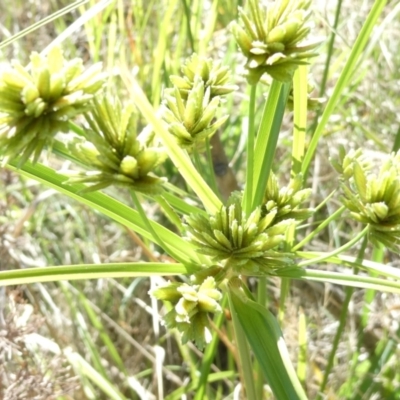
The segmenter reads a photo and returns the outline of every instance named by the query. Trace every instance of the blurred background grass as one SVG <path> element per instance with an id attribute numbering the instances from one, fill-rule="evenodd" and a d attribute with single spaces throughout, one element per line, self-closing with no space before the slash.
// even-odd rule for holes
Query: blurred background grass
<path id="1" fill-rule="evenodd" d="M 192 345 L 181 346 L 175 335 L 160 327 L 159 306 L 146 294 L 155 281 L 139 278 L 132 281 L 127 279 L 41 284 L 0 289 L 0 398 L 9 399 L 179 399 L 183 393 L 192 398 L 202 356 Z M 159 106 L 163 87 L 169 86 L 168 75 L 178 73 L 184 59 L 195 51 L 220 60 L 230 67 L 240 88 L 226 104 L 231 120 L 220 133 L 225 150 L 239 183 L 243 185 L 243 144 L 240 137 L 246 116 L 248 99 L 241 71 L 242 61 L 226 25 L 235 18 L 240 1 L 208 0 L 127 0 L 101 1 L 89 0 L 75 9 L 0 49 L 0 66 L 15 58 L 27 64 L 31 51 L 40 51 L 67 32 L 63 45 L 66 57 L 81 56 L 88 65 L 100 60 L 108 71 L 118 76 L 121 69 L 134 70 L 138 79 L 154 106 Z M 154 246 L 89 208 L 7 170 L 0 170 L 0 270 L 51 265 L 132 261 L 165 258 Z M 313 189 L 313 203 L 318 204 L 334 187 L 335 175 L 327 159 L 336 155 L 339 143 L 350 149 L 362 147 L 375 159 L 392 150 L 400 124 L 400 4 L 396 1 L 389 1 L 348 90 L 327 127 L 312 167 L 309 184 Z M 370 293 L 366 305 L 364 291 L 358 291 L 353 299 L 347 329 L 337 352 L 335 366 L 327 384 L 326 399 L 400 399 L 399 327 L 400 301 L 395 295 Z M 299 352 L 298 330 L 306 330 L 306 388 L 310 399 L 316 396 L 338 322 L 343 293 L 339 287 L 293 283 L 283 326 L 286 340 L 295 362 Z M 328 97 L 373 1 L 359 0 L 342 3 L 325 91 L 319 93 L 327 55 L 327 40 L 321 45 L 320 54 L 310 69 L 315 86 L 315 94 Z M 0 4 L 0 38 L 2 42 L 69 5 L 69 1 L 3 0 Z M 229 322 L 220 333 L 221 340 L 207 393 L 207 399 L 233 398 L 238 379 L 230 344 Z M 282 129 L 275 171 L 284 184 L 289 180 L 291 135 L 289 114 Z M 327 38 L 331 35 L 337 1 L 313 1 L 316 22 L 315 34 Z M 321 233 L 309 249 L 327 250 L 353 235 L 356 227 L 349 225 Z M 279 279 L 270 279 L 269 286 L 271 311 L 276 312 L 280 283 Z M 151 218 L 166 222 L 155 205 L 145 203 L 146 211 Z M 122 99 L 128 100 L 126 90 L 116 77 L 115 89 Z M 63 163 L 50 154 L 44 162 L 58 168 L 64 167 Z M 175 168 L 171 165 L 164 170 L 169 179 L 179 181 Z M 336 209 L 323 209 L 314 219 L 321 220 Z M 400 266 L 399 257 L 381 255 L 395 266 Z M 125 194 L 114 189 L 112 195 L 130 202 Z M 363 338 L 359 337 L 359 326 L 364 330 Z M 316 114 L 310 113 L 310 127 Z M 257 106 L 262 109 L 262 95 Z"/>

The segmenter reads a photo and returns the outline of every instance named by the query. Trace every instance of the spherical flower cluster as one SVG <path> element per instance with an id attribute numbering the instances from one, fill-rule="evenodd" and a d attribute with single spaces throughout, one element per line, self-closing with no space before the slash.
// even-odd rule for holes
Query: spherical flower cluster
<path id="1" fill-rule="evenodd" d="M 19 157 L 19 165 L 21 165 L 33 155 L 33 162 L 37 161 L 44 147 L 51 145 L 53 137 L 59 132 L 67 132 L 69 119 L 87 110 L 94 94 L 100 90 L 103 85 L 105 76 L 101 72 L 101 63 L 95 64 L 84 73 L 82 60 L 78 58 L 68 61 L 64 59 L 60 48 L 54 47 L 46 58 L 35 52 L 31 55 L 31 62 L 30 67 L 23 67 L 19 62 L 15 61 L 0 74 L 0 153 L 3 157 L 3 164 L 9 159 Z"/>
<path id="2" fill-rule="evenodd" d="M 196 77 L 200 77 L 203 80 L 205 89 L 210 88 L 210 98 L 226 95 L 237 89 L 237 85 L 230 85 L 231 75 L 228 67 L 222 66 L 220 62 L 214 61 L 209 58 L 201 57 L 194 53 L 186 62 L 182 68 L 182 77 L 174 75 L 170 76 L 170 79 L 174 86 L 178 88 L 183 98 L 186 100 L 194 85 Z"/>
<path id="3" fill-rule="evenodd" d="M 228 116 L 223 116 L 214 122 L 220 101 L 219 97 L 210 98 L 210 88 L 205 90 L 204 83 L 200 78 L 196 78 L 192 89 L 189 93 L 186 102 L 182 97 L 179 89 L 175 88 L 167 91 L 164 98 L 165 102 L 165 106 L 163 114 L 163 119 L 168 123 L 168 131 L 174 136 L 178 143 L 183 148 L 190 149 L 203 143 L 205 139 L 212 136 L 216 131 L 228 118 Z"/>
<path id="4" fill-rule="evenodd" d="M 369 234 L 370 240 L 376 244 L 380 243 L 393 251 L 398 252 L 400 247 L 400 151 L 386 157 L 377 174 L 374 172 L 369 163 L 362 163 L 357 158 L 353 158 L 352 167 L 342 168 L 346 173 L 343 177 L 341 185 L 344 194 L 343 203 L 349 209 L 351 217 L 357 221 L 370 227 Z"/>
<path id="5" fill-rule="evenodd" d="M 199 285 L 191 285 L 184 283 L 169 283 L 162 287 L 156 289 L 151 292 L 153 296 L 160 300 L 171 302 L 174 307 L 165 315 L 164 322 L 168 328 L 177 328 L 182 336 L 183 345 L 192 339 L 201 350 L 211 339 L 211 335 L 210 324 L 208 314 L 221 312 L 221 308 L 218 302 L 222 299 L 222 294 L 216 287 L 216 283 L 213 277 L 209 276 Z"/>
<path id="6" fill-rule="evenodd" d="M 265 10 L 261 8 L 259 0 L 249 0 L 249 14 L 239 7 L 239 21 L 231 23 L 231 30 L 240 49 L 247 59 L 246 65 L 248 82 L 252 84 L 257 83 L 263 74 L 267 73 L 275 79 L 286 82 L 290 81 L 295 70 L 300 64 L 307 64 L 308 59 L 316 55 L 313 50 L 318 43 L 303 43 L 310 30 L 308 23 L 310 15 L 308 10 L 311 0 L 280 0 L 268 6 Z"/>
<path id="7" fill-rule="evenodd" d="M 231 268 L 236 274 L 253 275 L 262 275 L 273 274 L 276 269 L 292 264 L 292 255 L 281 251 L 273 250 L 284 241 L 286 231 L 294 220 L 288 219 L 275 223 L 275 219 L 278 210 L 274 208 L 264 215 L 260 207 L 255 210 L 247 217 L 242 209 L 240 197 L 234 195 L 227 206 L 222 207 L 215 215 L 208 217 L 201 214 L 192 215 L 186 218 L 187 226 L 187 238 L 198 248 L 198 252 L 212 257 L 214 262 L 224 262 L 225 268 Z"/>
<path id="8" fill-rule="evenodd" d="M 290 180 L 289 185 L 286 187 L 279 188 L 277 177 L 271 171 L 268 182 L 266 192 L 264 198 L 264 205 L 262 208 L 263 212 L 267 213 L 272 210 L 276 209 L 277 211 L 274 223 L 288 219 L 292 219 L 299 222 L 309 218 L 312 214 L 314 210 L 307 208 L 300 208 L 301 204 L 308 199 L 311 194 L 311 189 L 302 189 L 303 178 L 301 174 L 298 174 L 297 176 Z"/>
<path id="9" fill-rule="evenodd" d="M 161 192 L 163 180 L 155 175 L 151 174 L 154 169 L 166 159 L 166 151 L 162 148 L 149 145 L 145 136 L 137 136 L 136 115 L 131 104 L 123 108 L 118 99 L 107 97 L 94 98 L 94 109 L 85 115 L 89 128 L 84 130 L 85 138 L 77 138 L 69 146 L 72 153 L 80 163 L 86 166 L 90 171 L 77 173 L 69 179 L 68 183 L 86 183 L 93 184 L 84 191 L 92 191 L 101 189 L 111 185 L 121 185 L 146 194 L 157 194 Z"/>
<path id="10" fill-rule="evenodd" d="M 165 90 L 164 100 L 163 119 L 167 123 L 169 132 L 173 135 L 181 147 L 189 150 L 195 147 L 201 147 L 207 138 L 211 137 L 216 131 L 228 118 L 228 116 L 223 116 L 217 119 L 217 115 L 221 101 L 221 96 L 225 95 L 233 91 L 237 87 L 227 84 L 230 78 L 229 70 L 218 63 L 206 58 L 199 57 L 195 54 L 189 58 L 182 69 L 183 77 L 177 76 L 171 76 L 171 81 L 175 88 Z"/>

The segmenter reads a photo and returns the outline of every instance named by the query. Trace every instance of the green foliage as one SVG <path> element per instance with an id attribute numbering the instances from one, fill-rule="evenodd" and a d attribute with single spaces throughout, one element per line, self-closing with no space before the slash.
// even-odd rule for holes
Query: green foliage
<path id="1" fill-rule="evenodd" d="M 389 154 L 390 145 L 379 142 L 384 151 L 379 168 L 364 148 L 347 151 L 328 136 L 344 128 L 332 115 L 349 113 L 346 102 L 357 88 L 350 79 L 373 50 L 367 44 L 386 2 L 376 0 L 353 45 L 331 65 L 328 61 L 322 79 L 332 78 L 333 89 L 320 119 L 320 101 L 310 93 L 307 65 L 316 55 L 315 46 L 311 0 L 277 0 L 264 8 L 258 0 L 232 6 L 221 1 L 176 1 L 124 2 L 118 0 L 80 6 L 73 23 L 67 30 L 84 28 L 89 42 L 82 48 L 69 44 L 72 54 L 85 50 L 91 61 L 104 60 L 105 69 L 97 62 L 85 71 L 80 57 L 68 61 L 59 47 L 53 43 L 47 56 L 33 51 L 27 67 L 15 60 L 0 74 L 0 155 L 2 164 L 16 175 L 38 182 L 82 204 L 77 212 L 74 202 L 56 210 L 41 210 L 43 221 L 29 221 L 42 197 L 33 200 L 32 187 L 24 184 L 13 192 L 25 201 L 26 216 L 21 216 L 11 239 L 27 226 L 36 234 L 49 263 L 65 265 L 14 269 L 8 260 L 0 274 L 0 286 L 26 285 L 27 298 L 42 310 L 62 308 L 73 321 L 79 343 L 72 349 L 51 330 L 53 349 L 80 379 L 79 392 L 90 398 L 163 398 L 174 399 L 194 395 L 196 400 L 225 398 L 241 382 L 244 399 L 305 399 L 306 395 L 329 396 L 335 391 L 349 399 L 358 390 L 388 398 L 395 393 L 400 377 L 392 372 L 395 345 L 382 337 L 366 355 L 362 334 L 357 344 L 348 377 L 342 378 L 340 390 L 330 378 L 344 330 L 354 287 L 367 289 L 366 308 L 374 305 L 375 290 L 400 294 L 400 272 L 382 262 L 400 250 L 400 152 Z M 297 377 L 292 361 L 296 355 L 285 331 L 291 322 L 284 308 L 294 305 L 288 301 L 291 278 L 305 282 L 337 284 L 348 287 L 336 331 L 327 364 L 316 364 L 307 354 L 307 333 L 314 329 L 301 309 L 294 312 L 301 317 Z M 319 191 L 317 168 L 311 173 L 310 166 L 318 149 L 318 158 L 326 159 L 325 148 L 332 150 L 332 163 L 338 174 Z M 245 73 L 251 97 L 246 96 L 245 81 L 235 70 L 235 40 L 246 60 Z M 120 249 L 132 247 L 121 240 L 120 224 L 137 244 L 126 259 Z M 163 320 L 168 332 L 160 331 L 156 299 L 166 303 Z M 224 203 L 219 199 L 217 185 L 228 184 L 231 197 Z M 245 169 L 229 169 L 227 154 L 245 162 Z M 154 354 L 133 340 L 141 328 L 142 339 L 152 343 Z M 365 138 L 348 135 L 345 147 L 358 147 Z M 45 357 L 32 347 L 20 350 L 19 357 L 33 351 L 39 366 Z M 398 11 L 393 7 L 378 32 L 381 36 Z M 383 372 L 383 381 L 368 388 L 369 375 Z M 369 314 L 364 311 L 362 322 L 353 324 L 364 336 Z M 269 80 L 267 99 L 259 93 L 257 83 Z M 68 23 L 54 24 L 60 43 Z M 48 234 L 47 220 L 56 224 L 57 239 Z M 147 313 L 125 321 L 126 316 L 136 312 L 139 304 Z M 218 174 L 220 163 L 231 172 L 230 179 Z M 68 162 L 68 176 L 56 170 L 61 162 Z M 52 300 L 45 282 L 57 282 Z M 78 228 L 71 232 L 63 222 L 72 220 Z M 333 82 L 341 65 L 341 57 L 347 59 L 337 81 Z M 199 359 L 190 342 L 206 353 Z M 40 155 L 46 147 L 49 155 L 45 166 Z M 17 218 L 13 209 L 0 222 Z M 279 300 L 267 292 L 273 282 Z M 319 82 L 318 69 L 311 70 L 312 80 Z M 309 110 L 313 110 L 314 123 L 308 128 Z M 89 245 L 75 245 L 86 234 Z M 269 312 L 279 302 L 278 318 Z M 148 300 L 147 292 L 153 296 L 151 306 L 138 297 Z M 146 282 L 142 277 L 151 277 L 150 292 Z M 333 38 L 327 51 L 332 59 Z M 8 250 L 11 235 L 4 233 Z M 0 326 L 5 326 L 0 305 Z M 214 362 L 220 371 L 211 373 Z M 101 93 L 108 76 L 108 89 Z M 293 109 L 293 118 L 284 118 Z M 145 382 L 154 382 L 148 391 Z M 361 124 L 365 134 L 369 124 Z M 166 284 L 162 276 L 172 277 Z"/>

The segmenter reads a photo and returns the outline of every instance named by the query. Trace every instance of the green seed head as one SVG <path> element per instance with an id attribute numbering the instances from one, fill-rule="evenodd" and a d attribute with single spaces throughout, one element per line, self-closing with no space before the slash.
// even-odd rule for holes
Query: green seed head
<path id="1" fill-rule="evenodd" d="M 216 282 L 212 276 L 208 276 L 200 285 L 191 285 L 184 283 L 170 283 L 151 292 L 154 297 L 160 300 L 164 300 L 172 303 L 173 307 L 171 311 L 166 314 L 164 321 L 168 328 L 177 328 L 182 336 L 182 343 L 186 343 L 192 339 L 200 349 L 204 348 L 205 344 L 209 343 L 211 339 L 210 323 L 208 317 L 208 313 L 218 313 L 222 311 L 219 302 L 223 296 L 217 288 Z"/>
<path id="2" fill-rule="evenodd" d="M 231 30 L 240 49 L 246 58 L 247 78 L 250 84 L 256 84 L 265 72 L 279 81 L 287 82 L 291 80 L 293 74 L 298 65 L 307 64 L 307 60 L 317 55 L 313 51 L 318 43 L 305 43 L 304 41 L 310 30 L 308 21 L 310 16 L 309 7 L 312 1 L 304 0 L 278 0 L 265 9 L 261 8 L 259 0 L 249 0 L 249 11 L 245 12 L 242 8 L 239 8 L 239 21 L 231 23 Z"/>
<path id="3" fill-rule="evenodd" d="M 399 152 L 388 155 L 377 172 L 375 172 L 369 163 L 363 161 L 361 154 L 357 157 L 353 157 L 354 153 L 349 156 L 342 157 L 342 165 L 343 177 L 341 185 L 343 193 L 343 202 L 350 212 L 351 217 L 360 223 L 370 225 L 370 238 L 373 243 L 380 243 L 393 251 L 398 252 L 400 245 L 400 150 Z"/>
<path id="4" fill-rule="evenodd" d="M 300 222 L 312 216 L 313 210 L 308 208 L 300 208 L 301 204 L 307 200 L 311 194 L 311 189 L 302 189 L 303 178 L 301 173 L 289 181 L 289 185 L 286 187 L 279 188 L 277 177 L 271 171 L 264 199 L 264 205 L 262 208 L 263 213 L 267 213 L 272 210 L 276 209 L 275 223 L 288 219 L 292 219 L 298 222 Z"/>
<path id="5" fill-rule="evenodd" d="M 339 156 L 338 160 L 332 159 L 330 160 L 332 165 L 335 169 L 341 176 L 341 179 L 348 180 L 352 178 L 354 174 L 354 170 L 355 160 L 361 166 L 363 170 L 367 170 L 371 168 L 371 164 L 369 160 L 364 156 L 361 149 L 353 150 L 352 148 L 347 154 L 342 144 L 339 148 Z"/>
<path id="6" fill-rule="evenodd" d="M 206 88 L 203 80 L 200 75 L 195 75 L 194 80 L 193 87 L 188 91 L 186 100 L 182 95 L 178 87 L 166 91 L 164 101 L 163 119 L 167 123 L 169 132 L 174 136 L 180 146 L 187 149 L 203 145 L 206 138 L 212 136 L 221 125 L 227 120 L 228 116 L 223 116 L 217 120 L 217 113 L 220 102 L 220 97 L 218 96 L 211 98 L 211 87 Z"/>
<path id="7" fill-rule="evenodd" d="M 70 143 L 70 150 L 81 163 L 87 167 L 89 171 L 80 173 L 71 177 L 68 183 L 86 183 L 93 184 L 84 191 L 93 191 L 112 185 L 117 185 L 129 187 L 137 191 L 148 194 L 157 194 L 161 192 L 163 180 L 152 174 L 155 168 L 166 159 L 166 153 L 163 148 L 147 145 L 147 138 L 142 140 L 141 136 L 137 137 L 136 130 L 136 115 L 132 106 L 122 107 L 118 99 L 108 96 L 95 98 L 93 110 L 85 114 L 89 129 L 85 130 L 86 140 L 78 139 Z"/>
<path id="8" fill-rule="evenodd" d="M 231 79 L 229 67 L 222 66 L 220 62 L 216 62 L 209 58 L 201 57 L 194 53 L 185 63 L 181 70 L 183 76 L 170 76 L 170 79 L 174 86 L 179 89 L 180 92 L 183 99 L 186 100 L 190 92 L 195 85 L 195 80 L 199 77 L 203 81 L 205 90 L 210 89 L 210 97 L 211 99 L 217 96 L 222 96 L 228 94 L 237 89 L 237 86 L 228 84 Z"/>
<path id="9" fill-rule="evenodd" d="M 31 54 L 31 64 L 30 69 L 14 61 L 10 67 L 0 74 L 0 153 L 3 157 L 3 165 L 8 159 L 19 157 L 19 165 L 21 165 L 33 155 L 33 162 L 37 161 L 44 147 L 50 145 L 57 132 L 68 132 L 68 120 L 89 109 L 92 96 L 103 87 L 105 76 L 101 72 L 101 64 L 95 64 L 85 72 L 81 59 L 75 59 L 69 62 L 64 59 L 60 48 L 54 47 L 49 53 L 47 58 L 36 53 Z"/>
<path id="10" fill-rule="evenodd" d="M 242 209 L 240 196 L 233 195 L 227 206 L 222 207 L 218 213 L 208 218 L 199 214 L 186 217 L 187 227 L 187 237 L 197 248 L 199 253 L 211 256 L 214 262 L 225 262 L 225 268 L 231 268 L 235 274 L 256 275 L 273 274 L 275 269 L 292 263 L 291 255 L 275 250 L 279 245 L 284 242 L 286 231 L 293 221 L 289 219 L 275 223 L 277 208 L 271 209 L 264 216 L 260 207 L 246 217 Z"/>

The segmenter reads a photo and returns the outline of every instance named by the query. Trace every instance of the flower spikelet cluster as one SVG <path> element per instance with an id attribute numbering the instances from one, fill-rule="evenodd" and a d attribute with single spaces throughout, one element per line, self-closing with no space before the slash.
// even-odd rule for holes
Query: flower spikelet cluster
<path id="1" fill-rule="evenodd" d="M 290 81 L 295 70 L 300 64 L 307 64 L 307 60 L 317 55 L 312 51 L 318 43 L 305 43 L 304 41 L 310 30 L 308 22 L 310 16 L 309 7 L 312 0 L 278 0 L 264 9 L 260 5 L 260 0 L 250 0 L 248 13 L 239 7 L 239 23 L 235 21 L 231 24 L 231 30 L 240 49 L 247 59 L 246 65 L 248 82 L 252 84 L 257 83 L 263 74 L 267 73 L 275 79 L 286 82 Z"/>
<path id="2" fill-rule="evenodd" d="M 201 57 L 194 53 L 185 63 L 181 70 L 183 75 L 182 77 L 174 75 L 170 76 L 170 80 L 174 86 L 180 90 L 181 95 L 184 100 L 187 100 L 188 94 L 193 88 L 196 77 L 199 77 L 203 80 L 205 89 L 210 88 L 210 98 L 226 95 L 237 89 L 237 86 L 229 84 L 231 79 L 231 75 L 228 67 L 222 66 L 220 62 L 214 61 L 210 58 Z"/>
<path id="3" fill-rule="evenodd" d="M 59 47 L 54 47 L 49 53 L 47 57 L 42 56 L 36 52 L 32 53 L 30 67 L 23 67 L 18 61 L 13 61 L 10 67 L 4 70 L 0 75 L 0 152 L 4 157 L 3 163 L 6 163 L 8 159 L 20 156 L 19 164 L 21 165 L 33 155 L 33 161 L 36 162 L 45 146 L 51 145 L 52 140 L 57 132 L 68 132 L 68 121 L 76 115 L 88 110 L 89 104 L 94 94 L 102 88 L 105 76 L 101 72 L 101 63 L 95 64 L 85 72 L 81 58 L 77 58 L 66 62 Z"/>
<path id="4" fill-rule="evenodd" d="M 207 217 L 200 214 L 192 215 L 186 218 L 187 226 L 187 237 L 197 248 L 199 253 L 211 256 L 213 261 L 225 263 L 226 268 L 232 268 L 234 272 L 246 275 L 261 275 L 272 274 L 278 268 L 290 265 L 292 261 L 290 254 L 275 249 L 284 242 L 287 229 L 294 221 L 289 219 L 275 223 L 275 218 L 279 209 L 274 208 L 263 215 L 262 209 L 258 207 L 247 217 L 242 209 L 240 197 L 233 195 L 227 206 L 223 206 L 215 215 Z"/>
<path id="5" fill-rule="evenodd" d="M 228 69 L 223 67 L 218 63 L 214 63 L 209 59 L 201 58 L 197 55 L 193 55 L 182 69 L 184 77 L 174 76 L 170 77 L 174 87 L 165 91 L 164 98 L 163 119 L 167 123 L 169 132 L 173 135 L 181 147 L 187 149 L 191 149 L 194 147 L 201 147 L 204 143 L 205 139 L 211 137 L 216 131 L 228 118 L 228 116 L 216 117 L 221 103 L 221 96 L 233 91 L 236 87 L 226 84 L 230 77 Z"/>
<path id="6" fill-rule="evenodd" d="M 263 212 L 267 213 L 272 210 L 276 209 L 275 223 L 288 219 L 292 219 L 298 222 L 300 222 L 312 216 L 313 210 L 308 208 L 300 208 L 301 204 L 307 200 L 311 194 L 311 189 L 302 189 L 303 175 L 299 174 L 289 181 L 289 185 L 286 187 L 279 188 L 277 177 L 271 172 L 268 181 L 266 192 L 264 198 L 264 205 L 262 208 Z"/>
<path id="7" fill-rule="evenodd" d="M 221 307 L 218 302 L 222 299 L 222 293 L 217 289 L 215 279 L 210 276 L 205 279 L 200 285 L 192 285 L 184 283 L 169 283 L 165 286 L 155 289 L 151 293 L 156 299 L 167 301 L 172 303 L 173 307 L 164 318 L 165 325 L 169 328 L 177 328 L 182 336 L 183 345 L 192 339 L 201 350 L 211 339 L 211 335 L 210 324 L 208 314 L 221 312 Z"/>
<path id="8" fill-rule="evenodd" d="M 341 176 L 341 179 L 347 181 L 353 178 L 354 174 L 354 167 L 356 163 L 364 170 L 370 170 L 372 167 L 370 160 L 365 156 L 360 148 L 356 150 L 351 149 L 350 151 L 346 152 L 345 148 L 341 145 L 339 148 L 339 155 L 338 160 L 330 159 L 331 164 L 335 169 Z"/>
<path id="9" fill-rule="evenodd" d="M 150 146 L 145 138 L 137 135 L 137 119 L 132 104 L 122 108 L 119 99 L 100 96 L 94 99 L 94 109 L 84 115 L 90 128 L 85 130 L 85 139 L 76 139 L 70 144 L 70 148 L 75 157 L 90 170 L 73 176 L 69 179 L 68 183 L 86 183 L 93 184 L 84 191 L 99 190 L 111 185 L 122 185 L 143 193 L 152 194 L 161 193 L 163 180 L 150 173 L 167 158 L 164 148 Z"/>
<path id="10" fill-rule="evenodd" d="M 361 163 L 357 158 L 353 159 L 352 167 L 343 168 L 347 173 L 341 185 L 344 194 L 343 203 L 348 208 L 353 219 L 359 222 L 370 226 L 370 240 L 376 244 L 381 243 L 389 249 L 398 253 L 400 246 L 400 151 L 386 157 L 377 173 L 365 163 Z"/>

